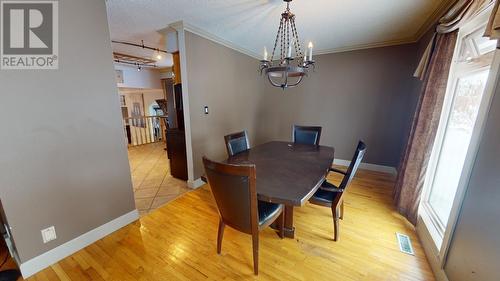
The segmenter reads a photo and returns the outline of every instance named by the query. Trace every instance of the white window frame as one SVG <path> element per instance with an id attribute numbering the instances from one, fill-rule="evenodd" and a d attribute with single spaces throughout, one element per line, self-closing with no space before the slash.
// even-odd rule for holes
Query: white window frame
<path id="1" fill-rule="evenodd" d="M 434 144 L 425 179 L 419 213 L 421 220 L 426 226 L 422 228 L 432 239 L 435 247 L 440 268 L 444 267 L 448 250 L 469 180 L 471 172 L 478 149 L 479 143 L 483 132 L 486 119 L 491 103 L 497 79 L 497 74 L 499 70 L 500 60 L 500 54 L 499 50 L 494 51 L 493 61 L 490 66 L 483 66 L 475 70 L 480 71 L 490 68 L 490 72 L 476 120 L 461 176 L 453 202 L 452 208 L 446 225 L 442 224 L 428 202 L 441 150 L 456 93 L 455 92 L 459 79 L 465 74 L 469 74 L 474 73 L 466 69 L 459 69 L 460 67 L 456 62 L 459 58 L 464 37 L 473 32 L 487 23 L 491 10 L 491 5 L 459 30 L 456 47 L 454 53 L 453 62 L 451 66 L 446 93 L 440 120 L 447 120 L 444 122 L 440 122 Z"/>

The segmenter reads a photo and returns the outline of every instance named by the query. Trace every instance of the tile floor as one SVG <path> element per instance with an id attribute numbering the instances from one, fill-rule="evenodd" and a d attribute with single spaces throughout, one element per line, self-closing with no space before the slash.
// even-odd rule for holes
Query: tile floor
<path id="1" fill-rule="evenodd" d="M 187 186 L 186 182 L 172 177 L 170 174 L 169 164 L 164 147 L 164 143 L 154 143 L 129 148 L 128 152 L 134 190 L 135 200 L 136 206 L 142 216 L 159 207 L 175 199 L 186 192 L 190 190 Z"/>

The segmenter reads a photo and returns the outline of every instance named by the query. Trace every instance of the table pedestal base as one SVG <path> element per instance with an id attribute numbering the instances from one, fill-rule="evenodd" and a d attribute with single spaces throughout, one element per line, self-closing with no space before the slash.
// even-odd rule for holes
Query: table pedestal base
<path id="1" fill-rule="evenodd" d="M 284 231 L 284 236 L 288 238 L 294 238 L 295 228 L 293 225 L 293 208 L 295 207 L 291 206 L 285 205 L 284 216 L 285 214 Z M 276 229 L 274 230 L 279 230 L 277 226 L 276 222 L 272 224 L 271 223 L 271 228 Z"/>

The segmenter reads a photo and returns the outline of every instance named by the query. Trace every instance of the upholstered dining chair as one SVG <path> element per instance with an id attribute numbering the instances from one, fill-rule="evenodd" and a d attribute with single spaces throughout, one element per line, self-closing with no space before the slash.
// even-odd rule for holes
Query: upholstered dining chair
<path id="1" fill-rule="evenodd" d="M 342 181 L 338 187 L 331 183 L 325 180 L 322 185 L 311 198 L 309 202 L 313 204 L 327 207 L 331 207 L 334 226 L 334 241 L 339 240 L 339 219 L 343 219 L 344 212 L 343 199 L 344 192 L 349 186 L 356 173 L 366 151 L 366 147 L 365 142 L 359 141 L 353 158 L 346 172 L 334 168 L 330 168 L 330 172 L 340 173 L 344 175 Z"/>
<path id="2" fill-rule="evenodd" d="M 321 134 L 322 127 L 316 126 L 302 126 L 294 125 L 293 127 L 292 140 L 294 143 L 305 144 L 319 145 Z"/>
<path id="3" fill-rule="evenodd" d="M 236 154 L 247 150 L 250 149 L 250 143 L 249 145 L 248 135 L 246 131 L 241 131 L 243 132 L 239 132 L 227 135 L 224 137 L 226 145 L 226 148 L 229 156 L 232 156 Z"/>
<path id="4" fill-rule="evenodd" d="M 246 165 L 234 165 L 215 162 L 203 157 L 203 161 L 207 178 L 218 208 L 220 217 L 219 223 L 217 243 L 217 253 L 220 255 L 225 224 L 241 232 L 252 235 L 254 270 L 255 275 L 258 275 L 258 260 L 259 238 L 259 231 L 276 221 L 279 229 L 279 234 L 280 238 L 284 238 L 284 214 L 283 216 L 284 205 L 265 202 L 257 200 L 256 185 L 256 168 L 254 164 Z"/>

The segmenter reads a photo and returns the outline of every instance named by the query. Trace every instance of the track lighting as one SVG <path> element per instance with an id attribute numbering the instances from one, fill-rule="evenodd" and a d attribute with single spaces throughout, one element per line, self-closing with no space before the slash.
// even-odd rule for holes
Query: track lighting
<path id="1" fill-rule="evenodd" d="M 162 53 L 166 54 L 169 53 L 165 50 L 160 49 L 145 45 L 143 40 L 142 39 L 140 44 L 139 44 L 121 41 L 112 40 L 112 43 L 125 45 L 132 46 L 140 48 L 154 51 L 153 57 L 159 60 L 163 59 L 163 57 Z"/>
<path id="2" fill-rule="evenodd" d="M 163 59 L 163 56 L 161 54 L 158 49 L 157 49 L 155 53 L 155 56 L 158 61 Z"/>

